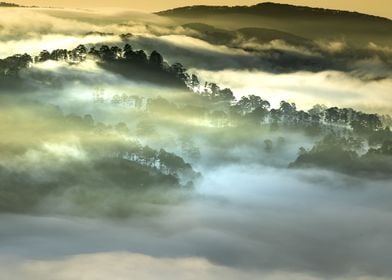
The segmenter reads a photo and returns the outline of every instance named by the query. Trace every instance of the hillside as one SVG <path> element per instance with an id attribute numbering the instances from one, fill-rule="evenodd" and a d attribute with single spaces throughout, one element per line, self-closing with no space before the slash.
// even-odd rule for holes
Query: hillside
<path id="1" fill-rule="evenodd" d="M 284 4 L 268 3 L 259 4 L 252 6 L 236 6 L 232 7 L 224 6 L 192 6 L 179 8 L 158 12 L 157 14 L 163 16 L 168 17 L 182 24 L 198 22 L 211 25 L 217 28 L 236 30 L 243 28 L 258 28 L 273 29 L 295 34 L 301 37 L 312 39 L 324 39 L 328 40 L 335 39 L 344 40 L 355 44 L 359 43 L 366 44 L 373 42 L 384 45 L 392 45 L 392 21 L 389 19 L 355 12 L 298 6 Z"/>
<path id="2" fill-rule="evenodd" d="M 199 23 L 190 23 L 182 25 L 184 28 L 188 28 L 198 32 L 192 36 L 206 41 L 212 44 L 227 45 L 227 46 L 236 47 L 233 43 L 239 38 L 243 38 L 244 40 L 256 42 L 261 44 L 266 43 L 275 40 L 282 40 L 292 45 L 307 45 L 311 44 L 310 40 L 290 33 L 272 29 L 264 28 L 253 27 L 241 28 L 237 30 L 228 30 L 216 28 L 210 25 Z"/>
<path id="3" fill-rule="evenodd" d="M 4 2 L 0 2 L 0 7 L 24 7 L 19 5 L 18 4 L 5 2 Z"/>
<path id="4" fill-rule="evenodd" d="M 199 5 L 177 8 L 159 12 L 156 14 L 167 16 L 183 17 L 188 16 L 194 17 L 202 15 L 213 14 L 229 14 L 233 13 L 254 15 L 261 16 L 269 16 L 300 17 L 315 17 L 333 18 L 356 19 L 389 22 L 391 21 L 386 18 L 355 12 L 320 8 L 316 8 L 303 6 L 298 6 L 286 4 L 273 3 L 269 2 L 265 2 L 250 6 L 211 6 Z"/>

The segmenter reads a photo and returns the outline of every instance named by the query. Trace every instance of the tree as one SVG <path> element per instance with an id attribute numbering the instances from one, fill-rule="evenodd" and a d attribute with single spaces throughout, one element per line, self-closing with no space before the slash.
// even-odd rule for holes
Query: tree
<path id="1" fill-rule="evenodd" d="M 155 163 L 157 159 L 158 154 L 157 151 L 156 151 L 148 146 L 144 146 L 141 151 L 141 155 L 144 159 L 148 165 L 155 167 Z"/>
<path id="2" fill-rule="evenodd" d="M 281 101 L 280 104 L 279 110 L 285 115 L 291 115 L 296 112 L 296 107 L 295 103 L 290 103 L 285 101 Z"/>
<path id="3" fill-rule="evenodd" d="M 328 108 L 324 105 L 322 105 L 316 104 L 318 105 L 314 105 L 310 110 L 309 108 L 308 112 L 310 115 L 310 117 L 311 121 L 319 123 L 317 122 L 319 122 L 323 119 L 325 111 Z"/>
<path id="4" fill-rule="evenodd" d="M 250 95 L 247 97 L 243 96 L 237 103 L 237 104 L 241 109 L 243 115 L 246 114 L 250 113 L 256 109 L 257 108 L 261 108 L 263 112 L 268 111 L 269 107 L 270 109 L 270 104 L 268 101 L 264 100 L 259 96 L 254 95 Z"/>
<path id="5" fill-rule="evenodd" d="M 113 59 L 117 59 L 121 57 L 122 56 L 122 52 L 121 48 L 120 48 L 117 46 L 112 46 L 110 49 L 111 54 L 112 52 L 112 57 Z"/>
<path id="6" fill-rule="evenodd" d="M 347 124 L 351 119 L 353 110 L 350 108 L 343 108 L 339 110 L 339 120 L 344 123 Z"/>
<path id="7" fill-rule="evenodd" d="M 174 154 L 166 152 L 164 149 L 161 149 L 158 154 L 158 158 L 163 165 L 168 169 L 169 173 L 175 174 L 179 171 L 181 171 L 187 169 L 192 169 L 190 165 L 184 162 L 184 160 L 180 157 L 179 157 Z"/>
<path id="8" fill-rule="evenodd" d="M 116 57 L 115 53 L 106 45 L 102 45 L 99 50 L 99 54 L 101 59 L 105 61 L 111 61 L 115 59 Z"/>
<path id="9" fill-rule="evenodd" d="M 154 50 L 150 55 L 149 60 L 149 64 L 155 68 L 163 69 L 163 58 L 161 54 Z"/>
<path id="10" fill-rule="evenodd" d="M 100 56 L 99 52 L 95 47 L 91 47 L 88 54 L 96 59 L 98 59 Z"/>
<path id="11" fill-rule="evenodd" d="M 277 123 L 281 120 L 282 114 L 282 112 L 278 109 L 271 109 L 270 112 L 270 116 L 272 123 Z"/>
<path id="12" fill-rule="evenodd" d="M 54 49 L 50 55 L 50 59 L 53 60 L 57 61 L 62 60 L 67 60 L 68 58 L 68 51 L 65 49 L 56 49 L 55 51 Z"/>
<path id="13" fill-rule="evenodd" d="M 79 55 L 83 55 L 87 54 L 87 48 L 83 45 L 82 44 L 78 45 L 73 51 L 77 54 Z"/>
<path id="14" fill-rule="evenodd" d="M 176 77 L 177 78 L 185 82 L 186 82 L 189 80 L 189 76 L 186 71 L 186 68 L 180 63 L 174 63 L 170 68 L 170 72 L 172 72 Z"/>
<path id="15" fill-rule="evenodd" d="M 219 94 L 220 88 L 216 83 L 208 83 L 207 85 L 207 89 L 208 89 L 210 93 L 210 97 L 214 98 L 216 96 Z"/>
<path id="16" fill-rule="evenodd" d="M 336 107 L 332 107 L 325 110 L 325 117 L 326 121 L 334 123 L 338 122 L 339 118 L 339 109 Z"/>
<path id="17" fill-rule="evenodd" d="M 69 52 L 69 57 L 70 55 L 71 60 L 78 61 L 82 61 L 86 59 L 87 53 L 87 49 L 83 44 L 79 45 L 74 49 Z"/>
<path id="18" fill-rule="evenodd" d="M 248 118 L 254 122 L 254 123 L 259 124 L 265 120 L 265 119 L 268 115 L 268 110 L 267 110 L 262 107 L 257 107 L 257 108 L 252 111 L 252 112 L 247 115 Z"/>
<path id="19" fill-rule="evenodd" d="M 192 74 L 191 78 L 191 82 L 190 84 L 193 90 L 194 89 L 198 89 L 200 85 L 200 83 L 198 77 L 194 74 Z"/>
<path id="20" fill-rule="evenodd" d="M 133 57 L 132 60 L 137 64 L 144 65 L 142 64 L 147 64 L 148 60 L 147 59 L 147 55 L 143 50 L 139 50 L 135 52 Z"/>
<path id="21" fill-rule="evenodd" d="M 22 54 L 24 55 L 14 55 L 10 57 L 8 57 L 2 60 L 0 60 L 0 65 L 2 69 L 3 74 L 8 75 L 16 75 L 21 69 L 28 68 L 33 61 L 32 57 L 31 56 L 27 54 Z"/>
<path id="22" fill-rule="evenodd" d="M 311 118 L 310 114 L 306 112 L 305 112 L 302 110 L 301 110 L 297 112 L 296 117 L 296 121 L 301 125 L 302 125 L 308 122 Z"/>
<path id="23" fill-rule="evenodd" d="M 232 101 L 235 99 L 233 92 L 229 88 L 225 88 L 225 89 L 220 90 L 218 96 L 217 96 L 220 100 L 225 101 L 231 102 Z"/>
<path id="24" fill-rule="evenodd" d="M 124 47 L 123 51 L 124 55 L 124 58 L 127 60 L 132 60 L 132 58 L 133 58 L 135 54 L 131 45 L 130 44 L 126 44 Z"/>
<path id="25" fill-rule="evenodd" d="M 382 126 L 382 124 L 380 118 L 377 114 L 367 114 L 358 112 L 355 117 L 351 122 L 350 124 L 354 131 L 358 133 L 370 133 L 370 132 L 379 130 Z"/>
<path id="26" fill-rule="evenodd" d="M 51 59 L 50 54 L 47 50 L 42 50 L 44 51 L 41 51 L 36 59 L 37 62 L 44 62 Z"/>
<path id="27" fill-rule="evenodd" d="M 306 154 L 307 152 L 307 151 L 304 147 L 300 147 L 297 154 L 299 155 L 297 156 L 301 156 Z"/>

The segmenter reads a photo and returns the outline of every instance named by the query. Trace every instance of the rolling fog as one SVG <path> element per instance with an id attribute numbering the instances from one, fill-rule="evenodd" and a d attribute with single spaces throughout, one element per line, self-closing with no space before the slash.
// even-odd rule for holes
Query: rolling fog
<path id="1" fill-rule="evenodd" d="M 202 79 L 216 81 L 217 83 L 230 88 L 235 92 L 238 97 L 245 96 L 249 94 L 257 94 L 270 101 L 272 107 L 278 107 L 281 100 L 289 100 L 296 103 L 302 109 L 308 110 L 315 104 L 323 104 L 329 107 L 337 104 L 341 107 L 347 107 L 356 108 L 363 111 L 390 114 L 392 101 L 391 98 L 392 78 L 374 81 L 365 81 L 341 72 L 333 71 L 327 71 L 318 73 L 300 72 L 289 74 L 281 74 L 277 75 L 259 71 L 237 71 L 233 70 L 209 71 L 194 69 Z M 369 101 L 369 94 L 373 97 Z"/>
<path id="2" fill-rule="evenodd" d="M 178 26 L 174 21 L 162 17 L 129 11 L 119 11 L 113 10 L 103 11 L 40 9 L 22 9 L 13 14 L 6 14 L 1 20 L 0 58 L 26 52 L 34 56 L 44 49 L 51 51 L 58 48 L 71 49 L 82 43 L 88 46 L 103 44 L 122 46 L 126 43 L 130 43 L 134 49 L 143 49 L 149 52 L 157 49 L 170 64 L 180 62 L 204 81 L 214 82 L 222 86 L 230 87 L 237 97 L 252 94 L 258 95 L 268 100 L 276 107 L 282 99 L 296 103 L 299 108 L 308 109 L 315 104 L 324 104 L 330 106 L 351 107 L 369 112 L 390 113 L 390 98 L 392 49 L 388 46 L 379 46 L 370 41 L 366 49 L 356 49 L 345 42 L 337 40 L 331 42 L 317 41 L 313 47 L 308 46 L 291 45 L 281 40 L 274 40 L 268 43 L 255 41 L 248 42 L 239 36 L 227 46 L 213 43 L 198 30 L 187 26 Z M 79 83 L 88 87 L 80 92 L 91 91 L 91 87 L 111 88 L 109 92 L 118 91 L 149 95 L 151 90 L 137 89 L 126 81 L 107 73 L 91 63 L 67 69 L 64 65 L 53 72 L 55 66 L 41 65 L 42 75 L 50 76 L 67 91 L 66 79 L 81 75 Z M 249 48 L 259 53 L 245 51 Z M 74 85 L 73 93 L 79 90 Z M 17 21 L 21 17 L 27 21 Z M 53 68 L 45 72 L 45 67 Z M 121 34 L 128 34 L 121 38 Z M 113 89 L 114 84 L 118 89 Z M 367 98 L 370 93 L 372 98 Z"/>
<path id="3" fill-rule="evenodd" d="M 372 182 L 345 177 L 340 175 L 318 170 L 310 172 L 291 171 L 255 166 L 234 165 L 203 172 L 204 178 L 188 201 L 175 206 L 164 206 L 159 215 L 150 217 L 141 216 L 125 220 L 100 220 L 61 216 L 49 216 L 1 215 L 1 249 L 3 262 L 2 271 L 14 275 L 26 275 L 31 279 L 67 279 L 77 272 L 87 279 L 103 279 L 109 275 L 107 269 L 112 264 L 111 273 L 120 272 L 119 280 L 133 275 L 153 279 L 161 272 L 164 280 L 169 276 L 176 279 L 195 279 L 200 276 L 199 271 L 208 279 L 216 279 L 230 275 L 234 279 L 241 275 L 248 275 L 249 279 L 267 278 L 276 279 L 350 279 L 378 277 L 385 279 L 391 278 L 390 255 L 391 227 L 390 203 L 391 195 L 390 182 Z M 96 268 L 91 270 L 86 268 L 83 263 Z"/>
<path id="4" fill-rule="evenodd" d="M 48 135 L 37 134 L 46 142 L 42 144 L 31 135 L 19 141 L 27 146 L 27 151 L 1 163 L 10 171 L 24 175 L 17 182 L 19 187 L 34 187 L 29 181 L 45 182 L 67 170 L 78 170 L 78 187 L 69 187 L 61 179 L 57 185 L 65 190 L 39 199 L 38 208 L 34 210 L 26 209 L 20 214 L 1 213 L 0 267 L 3 275 L 25 279 L 103 279 L 114 276 L 126 280 L 130 275 L 146 279 L 196 279 L 202 275 L 203 279 L 329 279 L 389 279 L 392 274 L 389 264 L 391 233 L 390 181 L 358 178 L 318 169 L 296 170 L 287 168 L 287 164 L 295 159 L 299 146 L 311 147 L 312 139 L 303 135 L 290 134 L 282 148 L 275 145 L 279 133 L 258 134 L 242 144 L 232 145 L 236 138 L 209 140 L 209 135 L 187 128 L 187 133 L 193 136 L 202 158 L 192 163 L 202 175 L 191 189 L 172 189 L 153 188 L 144 194 L 115 187 L 105 188 L 106 181 L 99 181 L 99 170 L 91 171 L 85 169 L 97 154 L 88 153 L 89 147 L 95 143 L 94 137 L 71 126 L 58 129 L 57 119 L 49 119 L 45 130 Z M 115 134 L 101 137 L 99 143 L 101 152 L 110 147 L 110 142 L 120 137 Z M 27 115 L 36 112 L 33 106 L 24 108 L 24 118 L 36 123 L 40 115 Z M 272 139 L 275 147 L 272 152 L 265 152 L 261 143 L 267 137 Z M 22 123 L 16 124 L 7 137 L 18 139 Z M 182 154 L 176 142 L 163 141 L 164 147 Z M 155 133 L 165 135 L 171 127 L 162 128 Z M 121 206 L 122 216 L 110 211 Z M 153 139 L 143 139 L 146 143 L 158 145 Z M 9 111 L 3 110 L 9 116 L 17 113 L 8 107 Z M 106 118 L 110 119 L 111 110 L 106 110 Z M 124 118 L 130 127 L 134 121 Z M 37 131 L 35 125 L 30 126 L 31 131 Z M 98 185 L 85 186 L 88 181 Z M 183 131 L 177 124 L 178 134 Z M 30 131 L 25 127 L 24 136 Z"/>
<path id="5" fill-rule="evenodd" d="M 264 279 L 270 280 L 363 279 L 392 279 L 392 248 L 391 181 L 356 177 L 319 169 L 296 170 L 288 168 L 289 163 L 295 160 L 299 147 L 310 148 L 317 139 L 300 133 L 216 129 L 205 123 L 167 113 L 150 119 L 142 112 L 135 112 L 109 103 L 114 94 L 124 93 L 148 98 L 161 96 L 171 101 L 181 100 L 182 96 L 189 93 L 131 80 L 105 70 L 92 61 L 74 65 L 58 62 L 47 62 L 34 66 L 22 74 L 27 86 L 20 92 L 1 92 L 1 97 L 7 100 L 0 113 L 2 141 L 23 146 L 22 151 L 1 146 L 0 171 L 18 179 L 0 182 L 16 188 L 31 187 L 29 191 L 58 177 L 54 185 L 59 191 L 49 196 L 37 194 L 38 208 L 33 210 L 22 204 L 20 213 L 1 212 L 0 217 L 0 278 L 50 280 L 87 279 Z M 254 94 L 270 101 L 275 109 L 283 99 L 295 102 L 300 109 L 308 109 L 315 104 L 349 106 L 370 112 L 391 113 L 391 70 L 379 61 L 360 61 L 356 69 L 305 69 L 285 71 L 258 64 L 261 58 L 241 49 L 216 45 L 190 36 L 196 32 L 182 27 L 171 29 L 173 22 L 142 14 L 113 12 L 106 14 L 89 11 L 56 11 L 38 10 L 18 11 L 18 18 L 27 15 L 35 19 L 34 24 L 11 19 L 11 15 L 1 19 L 0 57 L 27 51 L 37 55 L 41 49 L 72 48 L 81 43 L 88 45 L 104 43 L 121 45 L 129 41 L 134 47 L 160 51 L 170 63 L 179 61 L 200 77 L 202 82 L 209 81 L 232 89 L 236 97 Z M 130 139 L 137 140 L 156 149 L 164 148 L 181 156 L 202 174 L 190 189 L 180 187 L 169 190 L 157 185 L 141 193 L 111 185 L 100 177 L 102 170 L 92 166 L 100 155 L 110 150 L 111 146 Z M 64 114 L 91 115 L 94 121 L 112 125 L 122 122 L 130 129 L 127 133 L 114 132 L 94 134 L 72 125 L 67 126 L 58 118 L 46 119 L 33 100 L 58 106 Z M 188 136 L 200 152 L 200 158 L 194 159 L 182 151 L 179 138 Z M 146 119 L 154 124 L 153 136 L 138 135 L 137 125 Z M 321 56 L 303 48 L 290 46 L 290 56 Z M 98 105 L 93 102 L 93 93 L 103 90 L 107 102 Z M 19 201 L 6 193 L 1 199 L 0 206 Z M 273 141 L 273 151 L 265 152 L 263 140 Z M 134 33 L 126 42 L 117 35 L 128 33 Z M 113 214 L 111 210 L 119 206 L 122 215 Z M 280 136 L 286 140 L 282 146 L 277 145 Z M 70 187 L 67 181 L 75 178 L 75 185 Z M 100 31 L 108 34 L 85 34 Z M 260 49 L 272 48 L 259 45 Z M 101 14 L 101 20 L 94 19 Z"/>

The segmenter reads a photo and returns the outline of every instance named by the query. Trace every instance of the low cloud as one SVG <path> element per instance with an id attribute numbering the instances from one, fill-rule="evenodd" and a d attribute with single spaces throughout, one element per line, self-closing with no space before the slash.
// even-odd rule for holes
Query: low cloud
<path id="1" fill-rule="evenodd" d="M 126 42 L 132 43 L 135 48 L 141 48 L 150 51 L 155 49 L 162 53 L 171 63 L 179 61 L 189 68 L 198 68 L 206 70 L 217 71 L 229 69 L 248 70 L 256 69 L 273 73 L 290 73 L 300 71 L 318 72 L 332 70 L 346 72 L 359 77 L 364 80 L 381 79 L 390 77 L 392 72 L 390 64 L 391 60 L 391 51 L 386 47 L 382 47 L 370 42 L 367 47 L 358 48 L 348 45 L 344 41 L 324 42 L 320 41 L 315 42 L 287 33 L 278 33 L 277 38 L 271 37 L 271 40 L 263 40 L 247 35 L 233 31 L 227 44 L 216 42 L 213 36 L 190 26 L 177 26 L 172 21 L 158 16 L 134 12 L 113 10 L 107 11 L 95 11 L 40 9 L 19 9 L 11 14 L 6 14 L 0 20 L 1 29 L 0 56 L 4 57 L 17 53 L 27 52 L 35 54 L 41 49 L 72 48 L 80 44 L 122 44 Z M 130 35 L 120 39 L 121 33 Z M 19 18 L 26 19 L 20 22 Z"/>
<path id="2" fill-rule="evenodd" d="M 184 272 L 190 280 L 195 275 L 204 279 L 220 279 L 231 274 L 234 279 L 323 279 L 389 279 L 392 274 L 390 267 L 391 233 L 390 199 L 392 195 L 388 181 L 373 181 L 361 180 L 320 170 L 304 171 L 292 171 L 256 166 L 235 166 L 212 169 L 204 173 L 205 179 L 197 188 L 193 198 L 177 205 L 162 205 L 159 216 L 138 216 L 123 220 L 104 220 L 64 217 L 41 217 L 14 215 L 0 215 L 2 240 L 0 246 L 3 256 L 10 254 L 22 260 L 17 263 L 17 270 L 42 279 L 73 279 L 73 273 L 85 273 L 86 279 L 93 279 L 102 268 L 102 276 L 108 273 L 121 279 L 131 269 L 141 277 L 155 277 L 157 273 L 172 275 L 176 279 L 184 279 Z M 0 262 L 11 274 L 15 273 L 4 257 Z M 113 253 L 118 251 L 131 253 Z M 92 255 L 79 256 L 88 253 Z"/>
<path id="3" fill-rule="evenodd" d="M 164 23 L 160 30 L 169 30 L 164 28 L 166 21 L 157 16 L 137 12 L 111 11 L 93 11 L 71 10 L 41 9 L 14 9 L 12 13 L 3 13 L 0 22 L 0 57 L 5 57 L 20 53 L 28 53 L 34 55 L 43 49 L 50 50 L 61 48 L 73 48 L 80 44 L 112 43 L 117 44 L 121 41 L 119 35 L 134 32 L 150 33 L 148 25 L 153 22 L 157 33 L 159 29 L 158 22 Z"/>
<path id="4" fill-rule="evenodd" d="M 3 277 L 11 278 L 37 280 L 72 280 L 76 279 L 91 280 L 104 280 L 114 278 L 118 280 L 127 280 L 131 277 L 136 279 L 151 280 L 159 279 L 166 280 L 194 280 L 198 279 L 213 280 L 224 279 L 233 280 L 237 279 L 252 280 L 260 279 L 271 280 L 285 280 L 289 279 L 302 280 L 321 280 L 325 278 L 314 275 L 310 275 L 302 273 L 288 272 L 281 272 L 263 273 L 252 271 L 245 271 L 212 264 L 206 260 L 201 258 L 157 258 L 146 255 L 121 252 L 108 253 L 77 255 L 55 260 L 8 260 L 4 263 L 8 265 L 0 265 Z M 350 276 L 333 278 L 336 280 L 387 280 L 388 278 L 365 275 L 361 276 Z"/>
<path id="5" fill-rule="evenodd" d="M 325 279 L 348 280 L 384 280 L 392 278 L 392 215 L 390 181 L 361 179 L 323 170 L 294 170 L 286 168 L 289 162 L 294 161 L 299 146 L 310 147 L 315 139 L 301 134 L 239 128 L 215 128 L 202 123 L 204 111 L 190 123 L 185 114 L 137 112 L 109 102 L 116 93 L 150 97 L 163 96 L 171 101 L 189 94 L 155 85 L 134 81 L 106 70 L 93 61 L 72 65 L 65 62 L 47 61 L 19 73 L 26 84 L 25 91 L 9 96 L 3 93 L 1 106 L 0 173 L 2 181 L 0 187 L 0 269 L 3 277 L 13 279 L 61 280 L 84 279 L 217 279 L 318 280 Z M 318 42 L 313 46 L 291 44 L 281 39 L 264 43 L 240 37 L 230 45 L 220 45 L 201 38 L 197 30 L 181 27 L 170 28 L 172 22 L 144 14 L 115 11 L 102 12 L 41 9 L 25 9 L 0 18 L 0 57 L 19 52 L 38 53 L 41 49 L 72 48 L 79 44 L 123 44 L 129 41 L 135 49 L 157 50 L 171 63 L 179 61 L 200 77 L 202 82 L 209 81 L 232 89 L 237 97 L 254 94 L 270 101 L 273 107 L 278 107 L 281 100 L 296 102 L 299 109 L 308 109 L 319 102 L 328 106 L 351 107 L 369 112 L 392 113 L 390 49 L 370 43 L 367 48 L 359 50 L 342 42 Z M 159 173 L 113 156 L 119 146 L 128 146 L 130 138 L 139 137 L 155 148 L 162 148 L 181 153 L 180 136 L 190 136 L 188 147 L 199 153 L 196 165 L 204 175 L 191 191 L 176 184 L 160 188 L 166 177 Z M 120 120 L 127 124 L 130 134 L 123 134 L 104 124 L 96 125 L 99 120 L 115 126 Z M 67 113 L 78 113 L 67 118 L 53 106 L 43 107 L 31 99 L 58 105 Z M 93 103 L 93 94 L 99 92 L 106 98 L 103 104 Z M 271 137 L 273 151 L 264 151 L 264 141 Z M 143 120 L 153 136 L 143 138 Z M 139 175 L 148 181 L 137 182 Z M 141 186 L 144 191 L 134 191 Z M 12 215 L 5 212 L 22 213 Z"/>
<path id="6" fill-rule="evenodd" d="M 4 42 L 0 42 L 0 48 L 1 46 L 0 55 L 1 58 L 7 57 L 16 54 L 20 54 L 27 53 L 31 55 L 37 55 L 43 50 L 52 51 L 56 49 L 72 49 L 80 44 L 88 45 L 103 44 L 121 44 L 121 40 L 118 36 L 110 35 L 101 36 L 97 35 L 89 35 L 85 36 L 79 35 L 74 36 L 57 34 L 51 35 L 47 34 L 39 37 L 27 39 L 11 40 Z"/>
<path id="7" fill-rule="evenodd" d="M 289 74 L 280 74 L 278 75 L 265 72 L 255 71 L 238 71 L 234 70 L 212 71 L 207 71 L 199 69 L 191 69 L 196 73 L 204 80 L 213 81 L 222 86 L 231 88 L 237 97 L 252 94 L 258 95 L 265 99 L 270 101 L 274 108 L 279 106 L 279 102 L 283 100 L 295 102 L 302 109 L 309 109 L 316 104 L 323 104 L 327 106 L 352 107 L 358 109 L 371 112 L 385 113 L 392 114 L 392 102 L 391 95 L 392 79 L 387 79 L 376 81 L 366 81 L 353 77 L 347 73 L 334 71 L 327 71 L 318 73 L 300 72 Z"/>

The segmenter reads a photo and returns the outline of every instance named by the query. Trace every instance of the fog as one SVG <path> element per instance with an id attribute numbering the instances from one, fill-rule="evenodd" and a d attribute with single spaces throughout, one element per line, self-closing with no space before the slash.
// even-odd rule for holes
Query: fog
<path id="1" fill-rule="evenodd" d="M 147 32 L 146 25 L 153 21 L 158 27 L 160 23 L 166 26 L 167 22 L 157 16 L 130 11 L 109 10 L 99 11 L 59 9 L 42 9 L 38 8 L 26 9 L 14 9 L 11 14 L 8 9 L 0 8 L 2 15 L 0 22 L 1 27 L 0 32 L 1 37 L 0 42 L 1 49 L 0 54 L 1 58 L 13 55 L 19 53 L 27 53 L 34 55 L 45 49 L 51 51 L 55 49 L 62 48 L 72 49 L 80 44 L 113 43 L 117 44 L 122 41 L 118 35 L 133 32 Z"/>
<path id="2" fill-rule="evenodd" d="M 218 279 L 317 280 L 392 279 L 392 229 L 391 150 L 381 142 L 391 134 L 384 123 L 376 124 L 376 130 L 358 132 L 349 121 L 328 122 L 324 107 L 319 105 L 318 121 L 303 121 L 297 117 L 317 104 L 380 114 L 392 114 L 391 48 L 370 43 L 365 47 L 358 48 L 340 40 L 330 42 L 309 40 L 293 36 L 265 40 L 233 30 L 215 30 L 212 26 L 196 25 L 180 26 L 172 20 L 155 15 L 115 10 L 20 9 L 5 14 L 0 8 L 0 58 L 26 52 L 34 56 L 43 50 L 72 49 L 81 44 L 99 49 L 103 44 L 122 47 L 128 42 L 135 50 L 144 49 L 148 56 L 155 49 L 165 57 L 158 69 L 152 69 L 150 59 L 136 68 L 111 68 L 115 63 L 90 55 L 84 61 L 50 60 L 34 63 L 18 71 L 16 80 L 7 81 L 9 69 L 0 67 L 0 209 L 0 279 L 66 280 L 79 279 Z M 359 170 L 332 168 L 322 161 L 342 152 L 356 163 L 368 160 Z M 194 88 L 170 72 L 174 62 L 181 62 L 189 73 L 199 76 L 199 83 Z M 318 150 L 327 135 L 346 137 L 352 146 L 346 150 L 335 149 Z M 270 103 L 265 110 L 244 110 L 237 101 L 252 94 Z M 221 89 L 230 88 L 236 99 L 219 99 L 207 83 L 216 83 Z M 293 165 L 300 156 L 314 151 L 322 160 L 310 165 Z M 295 114 L 283 112 L 281 101 L 288 101 Z M 176 77 L 178 84 L 161 81 L 166 77 Z M 365 116 L 360 125 L 371 117 L 351 110 L 352 115 Z M 277 122 L 270 109 L 281 113 Z"/>
<path id="3" fill-rule="evenodd" d="M 232 271 L 237 276 L 243 273 L 251 279 L 256 279 L 265 275 L 274 279 L 323 279 L 332 277 L 338 279 L 355 279 L 375 277 L 391 278 L 389 246 L 391 237 L 390 199 L 392 194 L 388 182 L 368 182 L 318 170 L 310 172 L 280 170 L 255 166 L 232 166 L 204 172 L 204 179 L 196 189 L 191 200 L 176 206 L 163 207 L 161 214 L 155 217 L 142 217 L 118 221 L 100 221 L 60 216 L 50 217 L 39 217 L 2 215 L 1 248 L 3 258 L 16 255 L 19 260 L 15 270 L 42 279 L 72 279 L 73 273 L 82 273 L 88 279 L 93 279 L 97 272 L 91 272 L 80 263 L 88 262 L 104 271 L 108 269 L 121 279 L 126 279 L 125 271 L 132 271 L 137 266 L 136 274 L 141 273 L 151 280 L 162 269 L 164 274 L 171 272 L 174 279 L 180 279 L 189 264 L 190 273 L 206 273 L 206 278 L 217 279 Z M 113 266 L 123 271 L 118 274 L 107 265 L 118 260 L 123 260 Z M 161 268 L 168 262 L 173 264 L 173 268 Z M 138 268 L 139 261 L 147 265 Z M 126 259 L 130 259 L 130 264 L 126 264 Z M 4 268 L 6 272 L 12 268 Z"/>
<path id="4" fill-rule="evenodd" d="M 291 34 L 282 32 L 260 30 L 261 34 L 236 30 L 216 29 L 212 26 L 195 24 L 181 25 L 170 19 L 160 16 L 131 11 L 107 10 L 103 11 L 42 9 L 20 9 L 12 13 L 5 13 L 0 20 L 1 31 L 0 50 L 0 56 L 4 57 L 18 53 L 28 52 L 35 55 L 42 49 L 52 50 L 56 48 L 72 48 L 80 44 L 88 45 L 101 43 L 118 44 L 129 42 L 135 47 L 150 51 L 158 49 L 170 63 L 180 61 L 189 68 L 217 71 L 229 69 L 244 70 L 260 70 L 272 73 L 290 73 L 300 71 L 316 72 L 325 71 L 342 71 L 364 80 L 377 80 L 391 77 L 391 50 L 389 46 L 381 46 L 371 41 L 365 46 L 360 47 L 346 43 L 345 39 L 330 41 L 318 40 L 314 41 Z M 270 40 L 264 38 L 263 32 L 272 32 Z M 24 21 L 16 20 L 23 17 Z"/>
<path id="5" fill-rule="evenodd" d="M 372 81 L 364 81 L 342 72 L 334 71 L 328 71 L 316 73 L 304 72 L 298 72 L 290 74 L 283 74 L 277 75 L 259 71 L 230 70 L 214 71 L 206 71 L 198 69 L 191 69 L 196 72 L 202 79 L 212 81 L 232 89 L 237 97 L 245 96 L 251 94 L 258 95 L 270 101 L 271 105 L 278 107 L 281 100 L 289 100 L 294 102 L 302 109 L 309 109 L 315 104 L 324 104 L 329 107 L 338 104 L 342 107 L 350 107 L 370 112 L 388 113 L 392 113 L 392 102 L 391 97 L 392 79 L 387 79 Z M 369 99 L 369 94 L 373 97 Z"/>
<path id="6" fill-rule="evenodd" d="M 270 152 L 263 151 L 263 140 L 269 137 L 275 142 L 281 132 L 253 132 L 239 144 L 233 145 L 241 135 L 220 139 L 209 132 L 191 127 L 182 128 L 176 123 L 177 133 L 191 132 L 201 152 L 201 159 L 195 165 L 203 177 L 195 181 L 194 189 L 153 187 L 143 191 L 122 184 L 135 179 L 131 172 L 128 177 L 115 173 L 119 180 L 110 174 L 124 168 L 103 155 L 122 139 L 122 133 L 92 134 L 86 127 L 81 129 L 71 122 L 66 127 L 60 117 L 53 118 L 51 111 L 45 114 L 39 104 L 22 107 L 6 105 L 2 111 L 4 116 L 12 117 L 13 123 L 6 127 L 4 121 L 1 127 L 8 134 L 2 138 L 3 145 L 12 141 L 15 148 L 2 149 L 2 200 L 0 204 L 5 211 L 1 215 L 0 243 L 4 275 L 17 275 L 29 279 L 73 279 L 75 274 L 83 273 L 87 280 L 110 274 L 126 279 L 125 273 L 138 268 L 135 274 L 150 280 L 162 273 L 180 279 L 186 274 L 205 273 L 206 278 L 217 279 L 224 276 L 275 279 L 324 279 L 330 277 L 338 279 L 357 279 L 378 276 L 388 278 L 392 272 L 389 268 L 389 240 L 391 235 L 389 180 L 368 180 L 317 169 L 307 170 L 287 169 L 287 164 L 295 159 L 299 145 L 311 146 L 312 138 L 293 133 L 287 139 L 285 145 Z M 162 146 L 181 154 L 178 144 L 159 141 Z M 166 129 L 158 128 L 154 138 L 171 130 L 166 123 Z M 83 268 L 84 262 L 100 268 L 93 271 Z M 107 271 L 112 261 L 121 272 Z M 30 190 L 26 194 L 23 188 L 34 190 L 33 202 Z M 19 214 L 5 214 L 14 208 Z M 47 192 L 46 184 L 56 191 Z M 29 127 L 23 124 L 27 118 L 30 122 Z M 101 160 L 109 162 L 101 167 Z M 158 127 L 164 124 L 157 120 Z M 106 271 L 101 276 L 99 269 Z M 149 139 L 144 139 L 148 143 L 154 143 Z M 17 145 L 25 147 L 22 151 Z"/>
<path id="7" fill-rule="evenodd" d="M 300 109 L 307 110 L 316 104 L 323 104 L 329 107 L 339 104 L 340 107 L 350 107 L 367 112 L 387 114 L 392 114 L 390 89 L 392 85 L 391 79 L 364 81 L 343 72 L 333 71 L 326 71 L 317 73 L 305 72 L 299 72 L 279 75 L 253 70 L 236 70 L 208 71 L 191 67 L 190 72 L 198 75 L 201 82 L 207 81 L 216 83 L 223 87 L 231 88 L 238 99 L 251 94 L 257 95 L 269 101 L 274 108 L 279 107 L 280 101 L 285 100 L 295 102 Z M 163 89 L 159 86 L 138 81 L 133 81 L 102 69 L 93 62 L 87 62 L 74 66 L 50 61 L 33 67 L 30 71 L 25 74 L 26 82 L 30 82 L 27 91 L 37 91 L 33 98 L 49 100 L 52 104 L 61 105 L 66 111 L 81 112 L 78 108 L 82 105 L 83 110 L 93 106 L 93 95 L 100 89 L 108 100 L 116 94 L 126 93 L 150 98 L 160 96 L 171 99 L 176 98 L 181 92 L 171 89 Z M 42 79 L 49 80 L 50 84 L 43 84 Z M 93 107 L 84 112 L 92 113 Z M 368 100 L 371 93 L 372 98 Z M 97 111 L 96 116 L 100 116 Z"/>

